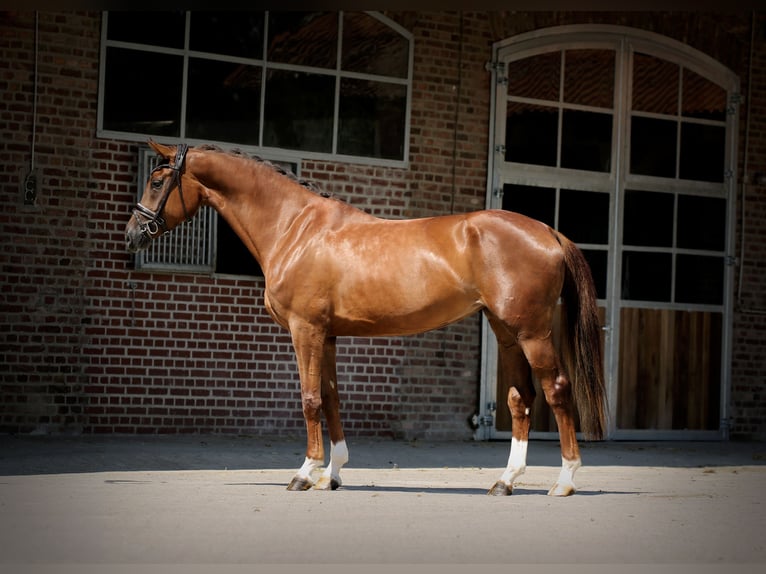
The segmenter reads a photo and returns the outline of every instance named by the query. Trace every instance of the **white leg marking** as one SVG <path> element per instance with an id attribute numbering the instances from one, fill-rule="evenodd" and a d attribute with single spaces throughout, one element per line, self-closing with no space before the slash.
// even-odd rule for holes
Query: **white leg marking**
<path id="1" fill-rule="evenodd" d="M 573 494 L 576 490 L 574 482 L 574 474 L 581 465 L 581 459 L 569 460 L 562 457 L 562 466 L 558 480 L 551 490 L 549 491 L 549 495 L 560 496 L 567 496 Z"/>
<path id="2" fill-rule="evenodd" d="M 349 460 L 348 449 L 345 440 L 342 440 L 337 443 L 331 443 L 331 447 L 330 462 L 324 471 L 321 477 L 316 483 L 315 488 L 323 489 L 336 488 L 342 485 L 342 481 L 340 477 L 340 471 L 343 466 Z M 335 484 L 333 487 L 333 481 Z"/>
<path id="3" fill-rule="evenodd" d="M 349 455 L 347 446 L 345 440 L 341 440 L 336 444 L 331 442 L 331 450 L 330 463 L 324 472 L 324 476 L 328 476 L 337 481 L 339 486 L 341 484 L 340 473 L 341 468 L 349 461 Z"/>
<path id="4" fill-rule="evenodd" d="M 302 478 L 311 479 L 311 475 L 314 470 L 318 468 L 323 464 L 323 460 L 317 460 L 306 457 L 304 463 L 295 475 Z"/>
<path id="5" fill-rule="evenodd" d="M 513 482 L 517 477 L 525 472 L 527 455 L 528 441 L 524 440 L 519 440 L 512 437 L 511 449 L 506 470 L 501 477 L 501 481 L 512 488 Z"/>

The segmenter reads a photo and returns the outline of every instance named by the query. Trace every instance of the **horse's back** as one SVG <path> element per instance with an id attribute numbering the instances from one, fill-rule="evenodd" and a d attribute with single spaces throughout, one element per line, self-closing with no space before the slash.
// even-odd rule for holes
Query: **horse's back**
<path id="1" fill-rule="evenodd" d="M 467 222 L 477 230 L 487 234 L 494 234 L 498 240 L 508 243 L 526 243 L 531 248 L 550 248 L 558 243 L 552 233 L 551 227 L 540 221 L 519 213 L 500 209 L 488 209 L 469 213 L 465 215 Z"/>
<path id="2" fill-rule="evenodd" d="M 485 308 L 498 309 L 502 301 L 514 300 L 521 304 L 530 297 L 537 298 L 551 281 L 560 292 L 560 249 L 549 227 L 523 215 L 500 210 L 484 210 L 465 214 L 404 220 L 388 220 L 350 213 L 350 217 L 316 226 L 302 248 L 290 256 L 279 282 L 267 282 L 267 295 L 277 314 L 306 313 L 329 323 L 332 334 L 361 336 L 411 334 L 442 327 Z"/>
<path id="3" fill-rule="evenodd" d="M 484 210 L 464 214 L 417 219 L 373 222 L 355 242 L 346 237 L 348 244 L 365 246 L 350 247 L 343 259 L 354 265 L 343 264 L 335 286 L 336 312 L 339 316 L 371 313 L 376 324 L 419 325 L 435 328 L 451 323 L 484 308 L 497 312 L 512 301 L 515 310 L 527 305 L 531 308 L 554 307 L 562 288 L 564 272 L 562 249 L 550 227 L 541 222 L 517 213 L 500 210 Z"/>

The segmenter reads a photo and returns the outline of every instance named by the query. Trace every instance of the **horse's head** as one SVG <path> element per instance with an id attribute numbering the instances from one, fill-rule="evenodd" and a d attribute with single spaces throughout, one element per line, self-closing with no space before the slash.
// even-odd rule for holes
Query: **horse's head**
<path id="1" fill-rule="evenodd" d="M 135 207 L 126 228 L 126 238 L 128 248 L 132 253 L 146 248 L 154 238 L 170 231 L 184 221 L 190 220 L 200 207 L 199 184 L 186 174 L 186 154 L 189 146 L 183 144 L 172 146 L 162 145 L 150 140 L 149 144 L 160 156 L 164 157 L 167 161 L 153 169 L 146 184 L 142 198 Z"/>

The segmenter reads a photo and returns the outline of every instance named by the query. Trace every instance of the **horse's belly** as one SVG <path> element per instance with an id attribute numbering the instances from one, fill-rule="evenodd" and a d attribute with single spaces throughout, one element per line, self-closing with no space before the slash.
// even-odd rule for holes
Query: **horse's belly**
<path id="1" fill-rule="evenodd" d="M 410 294 L 394 293 L 382 288 L 376 290 L 373 286 L 368 293 L 362 296 L 342 298 L 336 303 L 332 321 L 332 328 L 334 336 L 390 336 L 414 334 L 440 328 L 470 315 L 482 308 L 482 304 L 468 292 L 456 292 L 427 297 Z"/>

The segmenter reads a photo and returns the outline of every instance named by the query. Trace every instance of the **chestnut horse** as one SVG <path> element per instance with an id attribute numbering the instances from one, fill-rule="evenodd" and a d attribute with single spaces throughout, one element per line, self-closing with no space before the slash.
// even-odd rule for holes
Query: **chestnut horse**
<path id="1" fill-rule="evenodd" d="M 210 205 L 227 221 L 259 263 L 265 276 L 264 304 L 277 323 L 289 330 L 297 359 L 307 437 L 306 459 L 289 484 L 288 490 L 335 489 L 341 485 L 340 470 L 349 458 L 341 423 L 336 372 L 336 339 L 340 336 L 402 336 L 440 328 L 483 310 L 497 339 L 502 372 L 509 377 L 507 403 L 512 415 L 512 442 L 507 467 L 488 494 L 511 495 L 514 481 L 525 470 L 531 408 L 535 394 L 530 368 L 554 414 L 560 435 L 562 469 L 549 495 L 569 495 L 575 491 L 573 476 L 582 463 L 575 432 L 574 403 L 579 409 L 581 427 L 587 438 L 603 438 L 606 407 L 595 290 L 589 268 L 580 250 L 562 234 L 536 220 L 508 211 L 492 210 L 408 220 L 384 220 L 316 192 L 311 186 L 265 161 L 212 147 L 165 146 L 149 141 L 151 147 L 168 162 L 152 170 L 141 199 L 126 227 L 128 248 L 133 252 L 146 248 L 151 240 L 194 216 L 201 205 Z M 559 297 L 565 312 L 566 336 L 561 360 L 552 341 L 552 324 Z M 311 474 L 325 463 L 321 418 L 324 413 L 331 443 L 329 462 L 315 483 Z"/>

